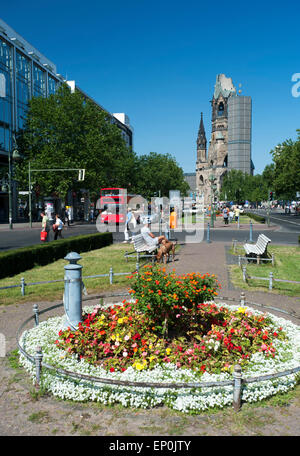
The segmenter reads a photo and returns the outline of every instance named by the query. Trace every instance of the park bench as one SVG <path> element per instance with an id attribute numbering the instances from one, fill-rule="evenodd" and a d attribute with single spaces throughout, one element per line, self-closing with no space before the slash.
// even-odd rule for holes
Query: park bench
<path id="1" fill-rule="evenodd" d="M 133 245 L 136 253 L 137 259 L 139 261 L 140 256 L 145 257 L 151 257 L 153 260 L 157 250 L 157 245 L 151 245 L 147 244 L 142 234 L 139 234 L 135 236 L 132 236 Z M 128 256 L 133 256 L 126 252 L 125 254 L 126 260 Z"/>
<path id="2" fill-rule="evenodd" d="M 268 245 L 271 241 L 268 237 L 261 233 L 258 237 L 256 244 L 247 244 L 249 243 L 244 244 L 244 249 L 246 253 L 246 256 L 250 258 L 257 258 L 258 262 L 261 257 L 267 256 L 267 247 Z"/>

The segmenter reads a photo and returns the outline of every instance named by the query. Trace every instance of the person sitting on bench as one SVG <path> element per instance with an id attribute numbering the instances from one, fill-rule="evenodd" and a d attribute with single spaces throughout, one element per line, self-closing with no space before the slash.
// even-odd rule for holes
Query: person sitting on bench
<path id="1" fill-rule="evenodd" d="M 157 237 L 151 232 L 149 228 L 149 224 L 145 224 L 141 229 L 141 233 L 146 243 L 151 246 L 156 245 L 158 246 L 164 240 L 168 242 L 168 239 L 163 235 L 157 236 Z"/>

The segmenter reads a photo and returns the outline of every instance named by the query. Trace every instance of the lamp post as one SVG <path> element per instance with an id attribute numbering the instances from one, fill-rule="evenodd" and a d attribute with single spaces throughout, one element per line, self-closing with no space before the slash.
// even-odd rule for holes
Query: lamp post
<path id="1" fill-rule="evenodd" d="M 12 166 L 12 161 L 19 161 L 22 157 L 19 153 L 18 148 L 15 137 L 15 134 L 13 134 L 13 151 L 9 150 L 8 157 L 8 196 L 9 202 L 8 200 L 9 206 L 9 229 L 13 229 L 13 213 L 12 194 L 12 173 L 13 175 Z"/>
<path id="2" fill-rule="evenodd" d="M 212 174 L 209 176 L 209 180 L 211 184 L 211 226 L 213 229 L 214 225 L 214 218 L 213 207 L 214 191 L 216 186 L 214 186 L 215 177 L 214 174 Z"/>

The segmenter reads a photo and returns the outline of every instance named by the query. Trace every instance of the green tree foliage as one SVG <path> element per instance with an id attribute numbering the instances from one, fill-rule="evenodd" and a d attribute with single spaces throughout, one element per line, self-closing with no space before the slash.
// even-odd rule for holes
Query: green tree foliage
<path id="1" fill-rule="evenodd" d="M 296 197 L 296 192 L 300 190 L 300 130 L 297 130 L 298 136 L 297 141 L 287 140 L 273 149 L 271 152 L 274 164 L 273 188 L 276 194 L 276 198 L 291 200 Z"/>
<path id="2" fill-rule="evenodd" d="M 77 92 L 72 93 L 67 86 L 62 86 L 57 93 L 46 98 L 39 97 L 33 98 L 29 103 L 29 108 L 24 131 L 18 135 L 18 146 L 25 159 L 17 167 L 17 178 L 23 188 L 28 188 L 28 162 L 35 169 L 80 168 L 86 169 L 85 182 L 78 182 L 78 171 L 33 173 L 34 188 L 38 188 L 42 196 L 56 195 L 64 199 L 68 189 L 76 190 L 83 187 L 89 189 L 92 197 L 98 198 L 100 187 L 111 186 L 127 186 L 136 160 L 135 154 L 127 148 L 118 127 L 110 122 L 107 114 Z"/>
<path id="3" fill-rule="evenodd" d="M 169 190 L 180 190 L 181 194 L 185 196 L 188 192 L 189 186 L 185 180 L 183 171 L 174 158 L 169 154 L 162 154 L 151 152 L 149 154 L 138 157 L 136 170 L 138 177 L 135 187 L 136 192 L 149 200 L 159 189 L 161 192 L 161 196 L 169 197 Z"/>

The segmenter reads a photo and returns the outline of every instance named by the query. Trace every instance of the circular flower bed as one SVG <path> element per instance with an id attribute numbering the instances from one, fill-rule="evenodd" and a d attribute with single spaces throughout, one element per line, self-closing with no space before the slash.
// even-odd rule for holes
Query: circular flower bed
<path id="1" fill-rule="evenodd" d="M 168 383 L 221 381 L 231 379 L 234 365 L 238 363 L 242 366 L 244 376 L 256 376 L 290 369 L 300 365 L 300 328 L 286 320 L 259 312 L 249 308 L 215 303 L 211 300 L 216 296 L 219 285 L 215 277 L 208 274 L 203 275 L 194 273 L 178 276 L 156 266 L 146 266 L 137 274 L 132 276 L 131 292 L 132 298 L 121 303 L 84 309 L 82 322 L 76 330 L 62 329 L 63 317 L 51 318 L 23 334 L 21 344 L 27 352 L 33 354 L 37 345 L 42 347 L 45 363 L 83 374 L 104 378 L 119 379 L 127 381 Z M 215 406 L 221 407 L 232 403 L 232 385 L 191 389 L 159 388 L 110 385 L 63 377 L 44 369 L 43 374 L 43 386 L 59 397 L 76 400 L 95 400 L 106 404 L 119 402 L 126 406 L 147 407 L 164 404 L 185 412 L 202 410 Z M 294 386 L 297 380 L 295 374 L 268 381 L 246 384 L 243 389 L 242 399 L 246 401 L 256 401 L 277 393 L 286 391 Z M 34 366 L 21 354 L 21 362 L 34 376 Z"/>

